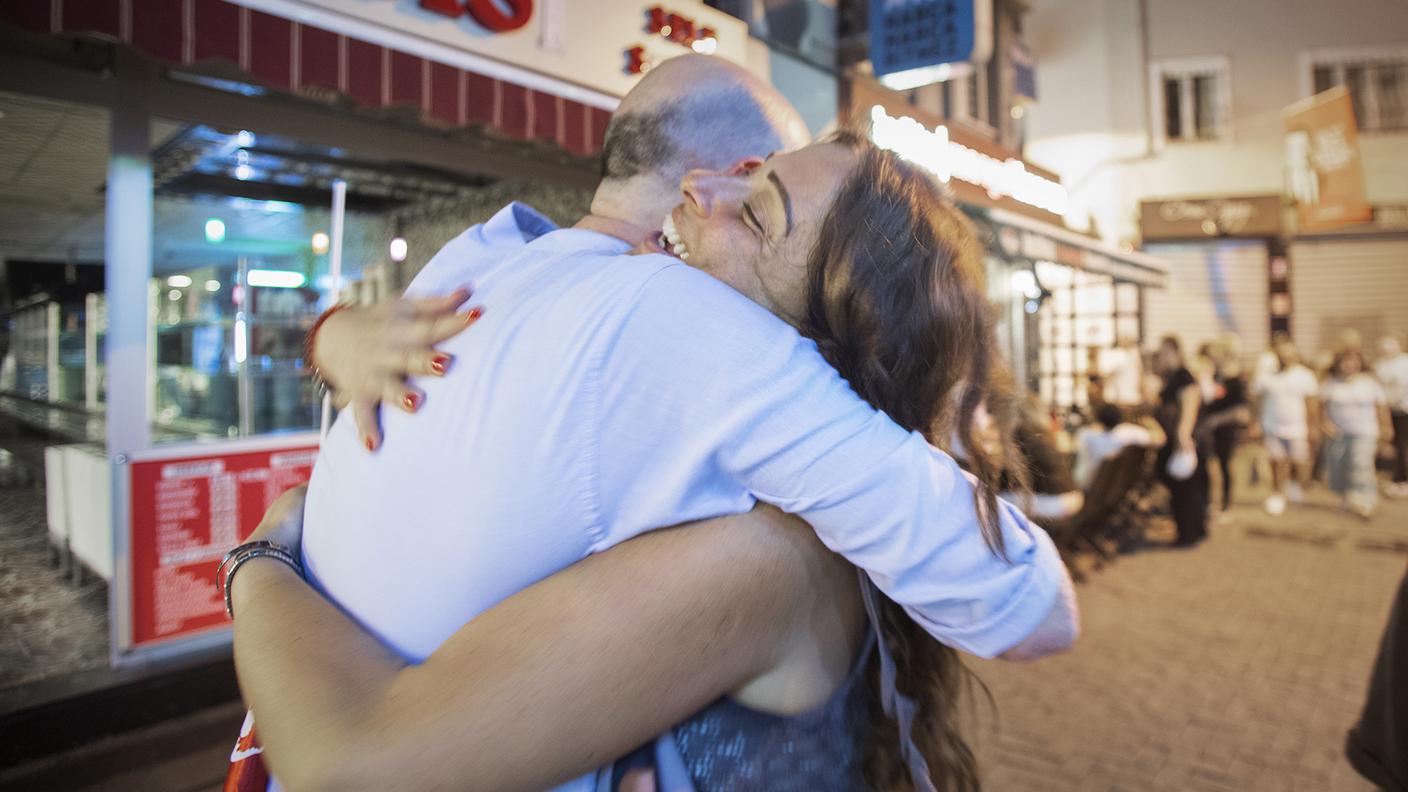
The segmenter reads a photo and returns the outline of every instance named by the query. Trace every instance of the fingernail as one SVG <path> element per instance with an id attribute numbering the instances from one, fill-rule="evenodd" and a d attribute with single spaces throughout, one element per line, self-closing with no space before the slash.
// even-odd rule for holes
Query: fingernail
<path id="1" fill-rule="evenodd" d="M 418 395 L 414 394 L 408 394 L 403 397 L 402 403 L 407 410 L 413 412 L 417 409 L 419 401 Z"/>
<path id="2" fill-rule="evenodd" d="M 375 451 L 375 440 L 369 436 L 364 438 L 364 444 L 368 451 Z"/>
<path id="3" fill-rule="evenodd" d="M 476 306 L 469 311 L 466 315 L 465 320 L 466 324 L 471 323 L 479 319 L 483 314 L 484 310 L 482 306 Z"/>
<path id="4" fill-rule="evenodd" d="M 431 359 L 431 368 L 437 374 L 442 375 L 446 373 L 452 358 L 447 354 L 439 354 Z"/>

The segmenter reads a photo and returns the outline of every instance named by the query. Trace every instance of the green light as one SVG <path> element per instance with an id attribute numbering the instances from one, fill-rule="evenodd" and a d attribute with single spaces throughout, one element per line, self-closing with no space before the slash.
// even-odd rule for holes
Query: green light
<path id="1" fill-rule="evenodd" d="M 214 244 L 218 244 L 224 241 L 226 234 L 226 227 L 224 222 L 217 218 L 211 218 L 206 221 L 204 228 L 205 237 L 208 243 Z"/>

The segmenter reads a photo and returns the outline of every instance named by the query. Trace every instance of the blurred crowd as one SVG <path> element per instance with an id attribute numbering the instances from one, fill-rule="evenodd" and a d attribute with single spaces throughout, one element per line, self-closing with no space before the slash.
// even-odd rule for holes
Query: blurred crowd
<path id="1" fill-rule="evenodd" d="M 1302 502 L 1307 487 L 1321 483 L 1337 496 L 1343 512 L 1371 519 L 1381 497 L 1408 498 L 1408 358 L 1402 339 L 1386 335 L 1369 348 L 1357 332 L 1347 331 L 1329 348 L 1304 355 L 1286 335 L 1275 336 L 1269 349 L 1249 352 L 1231 335 L 1187 352 L 1176 337 L 1165 337 L 1151 354 L 1142 355 L 1130 344 L 1092 356 L 1084 406 L 1060 413 L 1034 396 L 990 399 L 974 435 L 997 445 L 1007 441 L 1009 495 L 1046 526 L 1070 555 L 1088 549 L 1104 555 L 1143 541 L 1143 529 L 1151 515 L 1169 515 L 1177 528 L 1176 547 L 1194 546 L 1206 538 L 1208 522 L 1231 507 L 1238 488 L 1265 480 L 1271 487 L 1262 507 L 1273 517 Z"/>

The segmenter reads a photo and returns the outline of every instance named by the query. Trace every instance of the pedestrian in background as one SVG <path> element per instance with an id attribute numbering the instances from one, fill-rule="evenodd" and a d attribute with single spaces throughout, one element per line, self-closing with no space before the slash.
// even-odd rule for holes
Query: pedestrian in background
<path id="1" fill-rule="evenodd" d="M 1206 406 L 1198 428 L 1200 444 L 1211 448 L 1213 457 L 1218 460 L 1222 481 L 1221 510 L 1226 511 L 1230 508 L 1233 490 L 1231 459 L 1236 449 L 1244 427 L 1251 423 L 1246 383 L 1233 344 L 1214 346 L 1212 353 L 1214 379 L 1213 398 Z"/>
<path id="2" fill-rule="evenodd" d="M 1178 338 L 1169 335 L 1163 339 L 1156 357 L 1157 368 L 1164 381 L 1159 396 L 1158 420 L 1167 438 L 1157 457 L 1157 472 L 1170 493 L 1170 504 L 1177 530 L 1175 546 L 1186 547 L 1194 545 L 1206 538 L 1206 526 L 1209 497 L 1208 478 L 1202 452 L 1196 447 L 1194 429 L 1203 403 L 1199 383 L 1186 365 Z M 1195 463 L 1190 471 L 1169 469 L 1176 455 L 1192 455 Z"/>
<path id="3" fill-rule="evenodd" d="M 1311 457 L 1311 445 L 1316 439 L 1319 424 L 1317 395 L 1319 384 L 1314 374 L 1302 364 L 1296 347 L 1289 340 L 1280 340 L 1274 349 L 1278 369 L 1261 376 L 1253 383 L 1252 392 L 1256 399 L 1260 433 L 1271 464 L 1273 493 L 1265 501 L 1265 510 L 1273 516 L 1283 514 L 1288 500 L 1299 504 L 1303 499 L 1302 485 L 1308 477 Z"/>
<path id="4" fill-rule="evenodd" d="M 1384 389 L 1390 413 L 1393 453 L 1392 481 L 1384 490 L 1390 498 L 1408 498 L 1408 353 L 1403 350 L 1398 338 L 1386 335 L 1379 342 L 1380 357 L 1376 367 L 1376 373 Z"/>
<path id="5" fill-rule="evenodd" d="M 1351 347 L 1335 354 L 1328 381 L 1322 385 L 1320 397 L 1323 407 L 1322 429 L 1326 436 L 1325 461 L 1330 489 L 1341 496 L 1341 507 L 1367 519 L 1371 516 L 1377 503 L 1375 460 L 1380 438 L 1388 435 L 1389 416 L 1383 387 L 1367 371 L 1362 353 Z"/>

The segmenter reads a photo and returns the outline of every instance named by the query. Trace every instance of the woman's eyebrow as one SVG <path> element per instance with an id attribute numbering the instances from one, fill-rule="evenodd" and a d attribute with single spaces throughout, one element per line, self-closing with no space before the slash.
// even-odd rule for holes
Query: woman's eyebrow
<path id="1" fill-rule="evenodd" d="M 793 221 L 792 204 L 788 191 L 775 170 L 770 170 L 767 174 L 767 179 L 775 186 L 783 205 L 786 222 L 786 230 L 784 235 L 789 235 L 793 228 Z"/>

